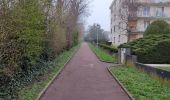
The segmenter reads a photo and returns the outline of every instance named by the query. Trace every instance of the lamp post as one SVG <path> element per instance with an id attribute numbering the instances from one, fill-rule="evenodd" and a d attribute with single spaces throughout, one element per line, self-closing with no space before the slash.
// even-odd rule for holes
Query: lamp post
<path id="1" fill-rule="evenodd" d="M 97 49 L 99 46 L 99 36 L 98 38 L 99 32 L 100 26 L 101 25 L 97 24 Z"/>

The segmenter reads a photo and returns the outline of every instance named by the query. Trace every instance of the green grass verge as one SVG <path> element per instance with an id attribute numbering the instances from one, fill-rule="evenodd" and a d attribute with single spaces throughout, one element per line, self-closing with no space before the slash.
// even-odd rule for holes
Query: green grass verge
<path id="1" fill-rule="evenodd" d="M 98 57 L 100 60 L 107 62 L 112 62 L 112 63 L 116 62 L 116 60 L 115 56 L 113 56 L 111 55 L 106 52 L 101 48 L 100 47 L 98 48 L 92 44 L 90 43 L 89 42 L 89 46 L 92 50 Z"/>
<path id="2" fill-rule="evenodd" d="M 170 100 L 170 88 L 156 80 L 152 79 L 149 75 L 134 68 L 122 67 L 115 67 L 111 68 L 112 73 L 114 73 L 114 74 L 118 79 L 126 88 L 133 96 L 136 100 Z"/>
<path id="3" fill-rule="evenodd" d="M 168 67 L 159 67 L 159 69 L 170 71 L 170 66 Z"/>
<path id="4" fill-rule="evenodd" d="M 52 79 L 56 74 L 57 72 L 58 74 L 60 70 L 61 72 L 62 67 L 63 69 L 65 64 L 70 58 L 71 57 L 72 57 L 75 52 L 79 47 L 80 46 L 77 46 L 73 48 L 72 49 L 61 54 L 54 60 L 52 65 L 56 67 L 53 68 L 53 70 L 51 70 L 42 77 L 41 78 L 38 82 L 35 82 L 30 85 L 31 86 L 26 87 L 19 92 L 19 100 L 36 100 L 36 98 L 37 98 L 39 94 L 44 88 Z"/>

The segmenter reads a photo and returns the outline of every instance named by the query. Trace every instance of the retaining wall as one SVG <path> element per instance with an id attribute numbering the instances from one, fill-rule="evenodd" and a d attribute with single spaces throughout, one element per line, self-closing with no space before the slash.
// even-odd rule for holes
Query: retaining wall
<path id="1" fill-rule="evenodd" d="M 137 60 L 137 56 L 133 55 L 124 55 L 126 56 L 125 59 L 125 65 L 129 67 L 134 67 L 151 75 L 154 79 L 158 80 L 163 83 L 168 84 L 166 85 L 170 86 L 170 71 L 163 70 L 158 68 L 156 68 L 153 66 L 149 66 L 138 62 Z"/>

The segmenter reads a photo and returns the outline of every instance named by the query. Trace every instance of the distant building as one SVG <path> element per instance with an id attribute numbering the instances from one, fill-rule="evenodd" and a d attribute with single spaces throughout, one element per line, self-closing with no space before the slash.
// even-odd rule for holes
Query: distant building
<path id="1" fill-rule="evenodd" d="M 122 18 L 120 17 L 120 13 L 122 13 L 123 6 L 122 6 L 125 1 L 129 1 L 127 0 L 114 0 L 111 5 L 110 7 L 111 13 L 111 25 L 112 41 L 114 45 L 120 45 L 120 44 L 128 42 L 129 41 L 127 40 L 132 41 L 136 39 L 144 37 L 143 36 L 144 31 L 146 30 L 149 24 L 156 20 L 164 20 L 170 23 L 170 0 L 128 0 L 130 1 L 134 1 L 135 5 L 138 5 L 136 9 L 137 10 L 127 8 L 128 13 L 129 12 L 125 18 L 127 18 L 128 28 L 130 30 L 130 34 L 128 36 L 127 32 L 128 31 L 123 29 L 127 29 L 125 23 L 122 23 Z M 132 10 L 134 11 L 131 11 Z"/>

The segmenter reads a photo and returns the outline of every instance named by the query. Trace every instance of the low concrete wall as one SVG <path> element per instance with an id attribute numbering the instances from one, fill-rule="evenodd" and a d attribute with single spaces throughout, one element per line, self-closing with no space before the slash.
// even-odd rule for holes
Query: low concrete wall
<path id="1" fill-rule="evenodd" d="M 163 83 L 168 84 L 166 85 L 170 86 L 170 71 L 168 71 L 156 68 L 152 66 L 145 65 L 141 63 L 136 62 L 136 68 L 137 68 L 149 74 L 155 78 L 156 79 L 162 82 Z"/>
<path id="2" fill-rule="evenodd" d="M 119 50 L 118 59 L 119 63 L 124 64 L 128 67 L 134 67 L 151 75 L 154 79 L 158 80 L 163 83 L 168 84 L 166 85 L 170 86 L 170 71 L 168 71 L 156 68 L 156 67 L 144 64 L 138 62 L 137 57 L 136 55 L 131 55 L 130 51 L 127 47 L 127 49 L 124 55 L 125 56 L 124 58 L 124 62 L 126 63 L 122 63 L 120 62 L 121 58 L 121 50 Z"/>

